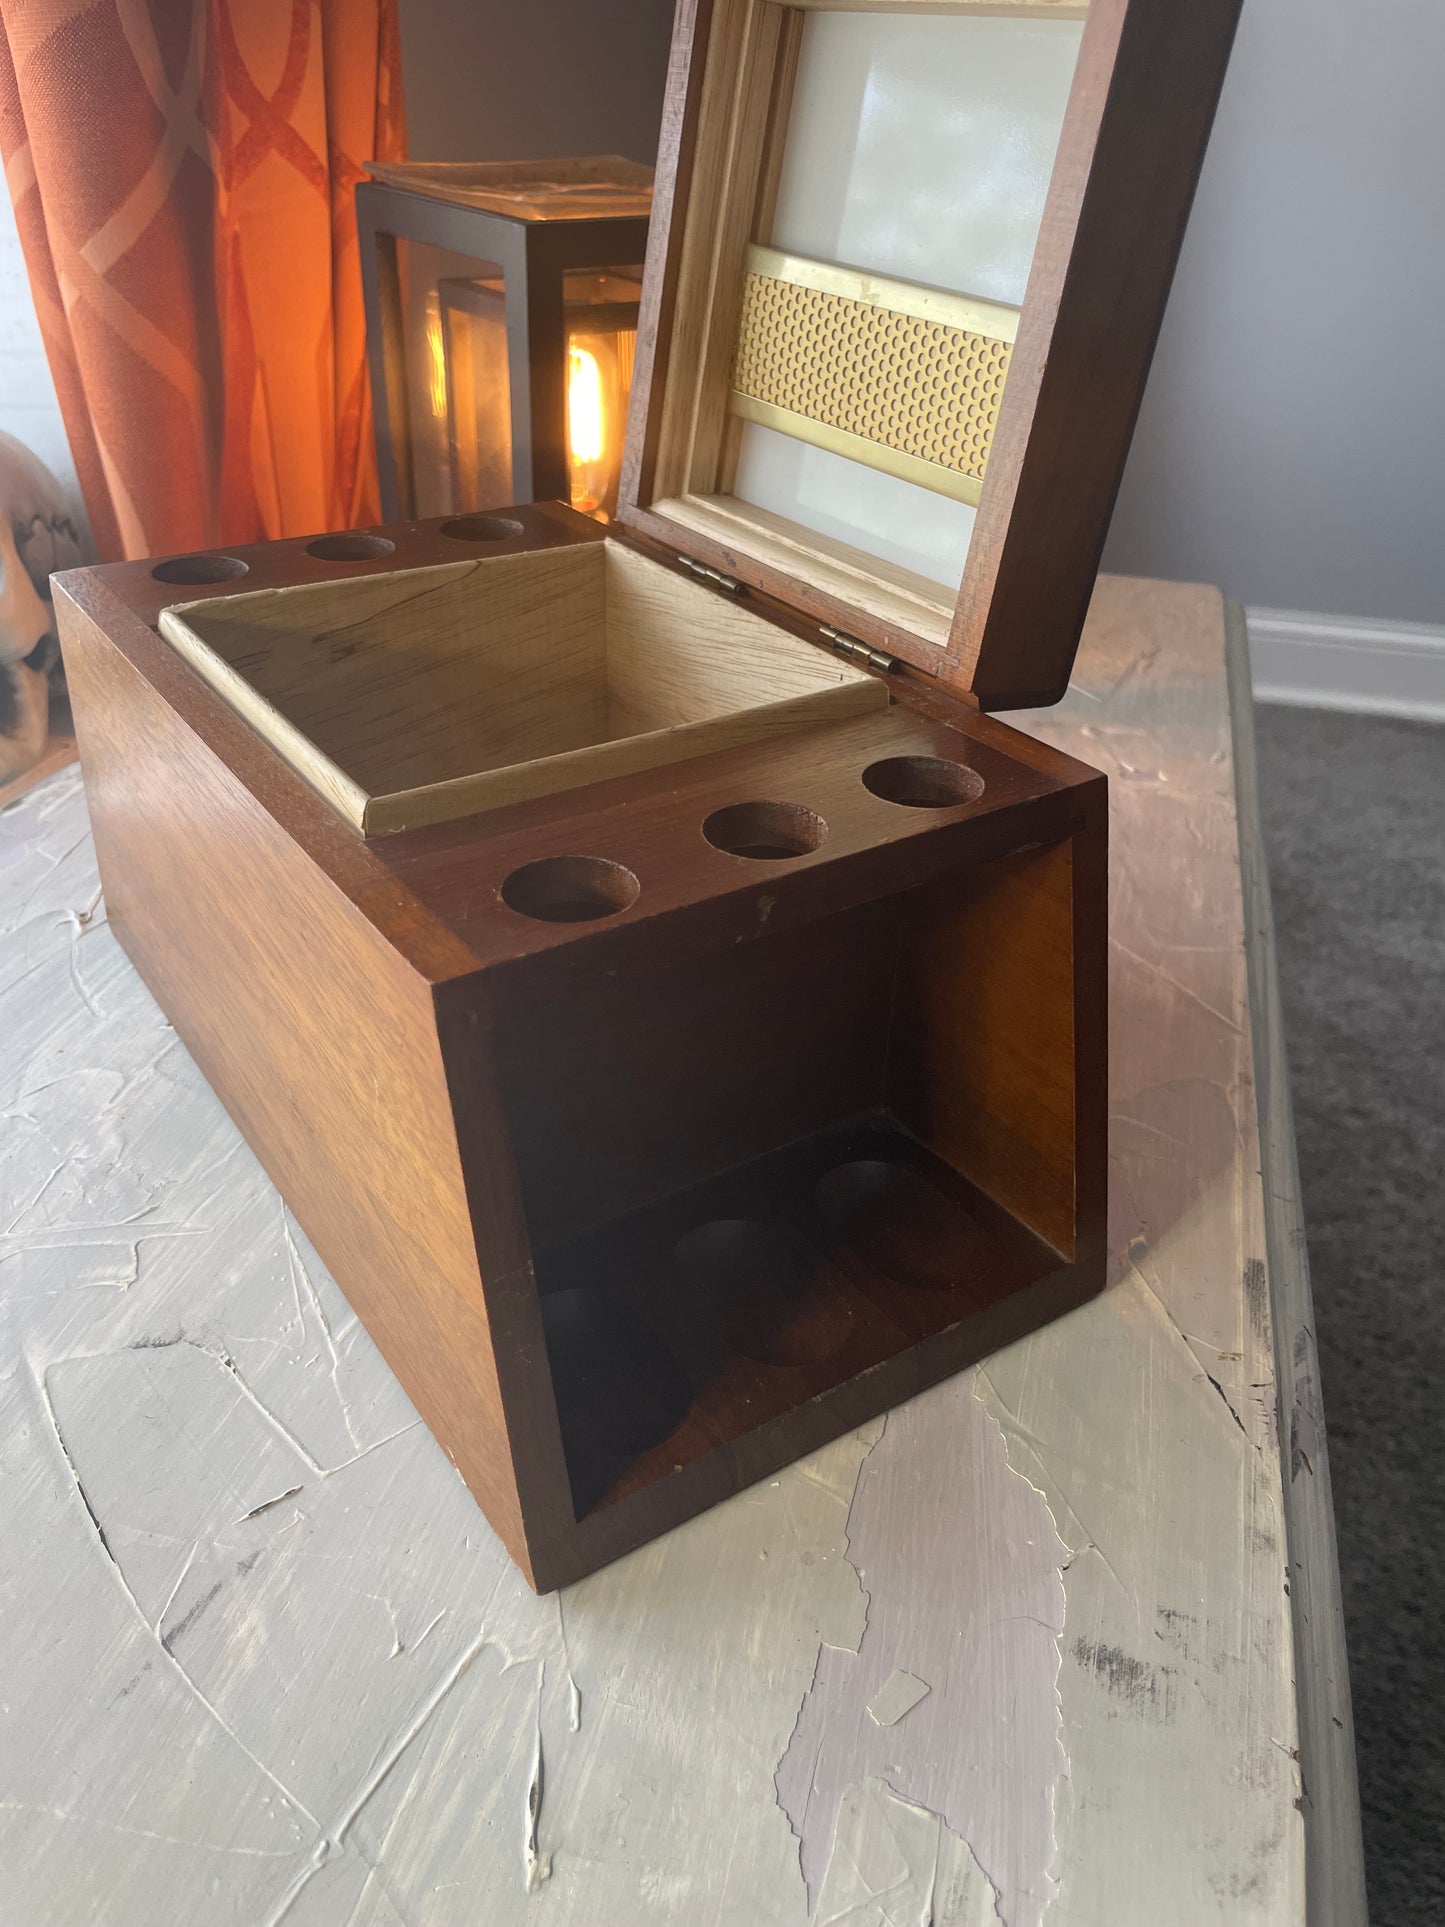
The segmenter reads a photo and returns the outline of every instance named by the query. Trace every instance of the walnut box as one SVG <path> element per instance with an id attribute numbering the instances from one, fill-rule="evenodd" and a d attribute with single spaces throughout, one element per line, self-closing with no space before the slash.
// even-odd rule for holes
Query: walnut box
<path id="1" fill-rule="evenodd" d="M 984 713 L 1057 698 L 1066 685 L 1234 24 L 1236 0 L 837 6 L 684 0 L 678 14 L 618 520 L 606 526 L 554 503 L 69 573 L 56 595 L 110 920 L 135 962 L 530 1582 L 543 1590 L 580 1576 L 1082 1300 L 1105 1278 L 1106 801 L 1104 779 Z"/>

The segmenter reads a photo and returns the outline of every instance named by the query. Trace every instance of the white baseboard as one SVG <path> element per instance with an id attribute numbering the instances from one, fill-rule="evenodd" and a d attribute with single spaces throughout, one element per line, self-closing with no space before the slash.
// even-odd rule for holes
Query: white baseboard
<path id="1" fill-rule="evenodd" d="M 1445 627 L 1313 615 L 1291 611 L 1253 608 L 1246 610 L 1255 701 L 1395 716 L 1445 723 Z"/>

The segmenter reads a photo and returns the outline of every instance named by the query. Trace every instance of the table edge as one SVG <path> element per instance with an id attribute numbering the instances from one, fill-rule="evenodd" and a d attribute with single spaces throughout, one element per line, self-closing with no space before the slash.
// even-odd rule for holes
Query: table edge
<path id="1" fill-rule="evenodd" d="M 1242 607 L 1225 599 L 1226 665 L 1233 744 L 1246 958 L 1265 1213 L 1266 1253 L 1275 1355 L 1281 1466 L 1294 1642 L 1305 1852 L 1307 1927 L 1367 1927 L 1368 1920 L 1356 1755 L 1334 1513 L 1280 995 L 1269 877 L 1262 836 L 1247 625 Z M 1297 1462 L 1302 1426 L 1314 1435 Z"/>

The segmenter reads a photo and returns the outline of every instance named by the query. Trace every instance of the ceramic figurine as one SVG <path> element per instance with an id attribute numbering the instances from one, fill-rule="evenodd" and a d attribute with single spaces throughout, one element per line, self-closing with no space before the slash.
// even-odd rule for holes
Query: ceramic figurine
<path id="1" fill-rule="evenodd" d="M 48 739 L 51 694 L 64 685 L 48 579 L 53 570 L 73 567 L 81 558 L 81 540 L 73 515 L 55 478 L 33 453 L 15 438 L 0 432 L 0 785 L 25 772 L 41 759 Z"/>

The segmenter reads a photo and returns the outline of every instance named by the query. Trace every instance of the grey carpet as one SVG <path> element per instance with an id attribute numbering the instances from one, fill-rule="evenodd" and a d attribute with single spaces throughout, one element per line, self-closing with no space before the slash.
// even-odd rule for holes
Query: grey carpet
<path id="1" fill-rule="evenodd" d="M 1277 929 L 1285 1025 L 1316 1309 L 1356 1727 L 1372 1927 L 1443 1927 L 1445 1916 L 1445 1288 L 1445 727 L 1281 708 L 1259 709 L 1258 744 L 1263 821 Z"/>

